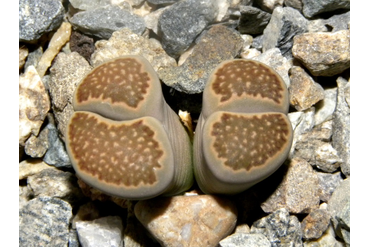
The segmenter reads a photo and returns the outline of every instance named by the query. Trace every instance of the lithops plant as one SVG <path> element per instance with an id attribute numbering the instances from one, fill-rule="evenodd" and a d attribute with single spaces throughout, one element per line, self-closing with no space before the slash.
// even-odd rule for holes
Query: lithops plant
<path id="1" fill-rule="evenodd" d="M 180 193 L 190 188 L 193 183 L 193 174 L 191 150 L 191 142 L 179 118 L 166 103 L 163 97 L 160 82 L 153 68 L 145 58 L 135 55 L 118 58 L 107 62 L 95 68 L 80 82 L 75 91 L 73 101 L 75 112 L 71 117 L 67 127 L 66 147 L 77 175 L 89 185 L 113 196 L 130 199 L 146 199 L 161 195 L 172 195 Z"/>
<path id="2" fill-rule="evenodd" d="M 276 171 L 287 158 L 292 142 L 292 128 L 289 120 L 286 115 L 289 107 L 288 92 L 283 80 L 273 69 L 262 63 L 256 61 L 243 59 L 227 60 L 217 66 L 209 78 L 204 90 L 202 110 L 195 133 L 194 142 L 194 169 L 196 181 L 203 192 L 219 194 L 235 194 L 243 191 L 266 178 Z"/>

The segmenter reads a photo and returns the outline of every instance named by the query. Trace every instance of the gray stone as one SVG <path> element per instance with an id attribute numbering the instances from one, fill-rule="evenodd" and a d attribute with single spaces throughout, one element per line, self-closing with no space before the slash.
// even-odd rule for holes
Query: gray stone
<path id="1" fill-rule="evenodd" d="M 270 13 L 272 13 L 275 8 L 278 7 L 282 7 L 283 5 L 284 0 L 254 0 L 253 3 L 254 4 L 260 7 L 261 9 Z"/>
<path id="2" fill-rule="evenodd" d="M 198 35 L 203 31 L 205 27 L 217 17 L 218 8 L 216 2 L 208 0 L 204 1 L 192 0 L 183 0 L 172 5 L 162 13 L 159 19 L 158 24 L 159 33 L 162 39 L 162 44 L 165 51 L 170 55 L 174 57 L 177 57 L 187 49 Z"/>
<path id="3" fill-rule="evenodd" d="M 164 69 L 158 71 L 159 77 L 167 86 L 175 88 L 176 90 L 190 94 L 198 93 L 202 92 L 210 74 L 217 65 L 223 61 L 230 59 L 232 59 L 238 55 L 243 45 L 243 40 L 236 31 L 221 25 L 215 25 L 202 36 L 198 44 L 196 44 L 192 53 L 181 66 Z"/>
<path id="4" fill-rule="evenodd" d="M 74 204 L 84 198 L 81 190 L 78 186 L 76 176 L 70 172 L 65 172 L 52 167 L 53 168 L 45 169 L 35 175 L 29 176 L 27 180 L 28 186 L 35 196 L 43 196 L 54 197 L 62 199 L 70 203 L 70 204 Z"/>
<path id="5" fill-rule="evenodd" d="M 25 63 L 27 57 L 29 53 L 29 52 L 28 48 L 24 45 L 20 45 L 19 48 L 19 69 L 20 71 L 23 67 Z"/>
<path id="6" fill-rule="evenodd" d="M 142 17 L 131 13 L 129 11 L 121 9 L 120 7 L 113 5 L 107 5 L 109 6 L 98 7 L 94 9 L 88 10 L 75 14 L 70 20 L 71 24 L 83 33 L 93 35 L 97 37 L 105 39 L 109 39 L 114 31 L 116 31 L 126 27 L 130 29 L 135 33 L 139 34 L 139 35 L 143 33 L 145 29 L 145 23 Z"/>
<path id="7" fill-rule="evenodd" d="M 289 73 L 288 75 L 288 73 L 292 65 L 291 64 L 282 54 L 280 50 L 277 48 L 273 48 L 266 51 L 265 51 L 260 55 L 251 59 L 256 60 L 266 64 L 273 68 L 282 78 L 286 85 L 288 89 L 290 85 Z"/>
<path id="8" fill-rule="evenodd" d="M 302 11 L 303 5 L 302 0 L 285 0 L 284 3 L 285 6 L 291 7 L 296 9 L 300 11 L 301 13 Z"/>
<path id="9" fill-rule="evenodd" d="M 332 174 L 330 173 L 316 172 L 319 179 L 319 193 L 320 201 L 327 202 L 328 202 L 336 188 L 340 185 L 343 180 L 342 176 L 341 178 L 341 174 L 338 170 L 338 172 Z"/>
<path id="10" fill-rule="evenodd" d="M 39 197 L 29 201 L 19 212 L 19 246 L 36 246 L 34 245 L 43 246 L 68 246 L 69 236 L 69 226 L 72 215 L 72 207 L 66 202 L 58 198 L 46 197 Z"/>
<path id="11" fill-rule="evenodd" d="M 320 238 L 311 240 L 306 240 L 304 243 L 304 247 L 345 247 L 344 243 L 338 241 L 336 238 L 334 230 L 331 224 L 330 224 L 328 228 Z"/>
<path id="12" fill-rule="evenodd" d="M 350 0 L 302 0 L 303 2 L 303 13 L 305 17 L 310 18 L 320 13 L 323 13 L 332 11 L 340 9 L 350 9 Z"/>
<path id="13" fill-rule="evenodd" d="M 180 1 L 178 0 L 147 0 L 147 2 L 148 2 L 155 5 L 165 5 L 174 3 Z"/>
<path id="14" fill-rule="evenodd" d="M 269 22 L 271 17 L 271 14 L 264 11 L 258 8 L 250 6 L 240 6 L 240 12 L 241 16 L 240 16 L 238 29 L 240 33 L 247 34 L 261 34 Z"/>
<path id="15" fill-rule="evenodd" d="M 23 208 L 26 204 L 27 206 L 28 201 L 33 198 L 33 194 L 31 190 L 26 186 L 19 186 L 19 203 L 18 205 L 19 209 Z"/>
<path id="16" fill-rule="evenodd" d="M 70 159 L 67 152 L 66 151 L 64 144 L 60 138 L 59 139 L 58 131 L 54 125 L 50 123 L 45 127 L 49 129 L 48 136 L 48 145 L 49 147 L 43 159 L 43 161 L 49 165 L 51 165 L 57 167 L 66 167 L 71 168 L 72 166 Z"/>
<path id="17" fill-rule="evenodd" d="M 270 247 L 271 245 L 269 240 L 262 234 L 254 233 L 256 234 L 236 233 L 228 237 L 219 242 L 219 247 L 234 247 L 251 246 L 266 247 Z"/>
<path id="18" fill-rule="evenodd" d="M 82 246 L 87 247 L 115 246 L 119 247 L 123 247 L 123 228 L 122 219 L 118 216 L 107 216 L 91 221 L 80 221 L 76 222 L 76 227 L 78 235 L 79 240 Z"/>
<path id="19" fill-rule="evenodd" d="M 33 158 L 41 158 L 46 152 L 48 148 L 48 130 L 47 128 L 43 128 L 37 137 L 36 136 L 32 134 L 28 139 L 25 144 L 25 153 L 32 157 Z"/>
<path id="20" fill-rule="evenodd" d="M 315 125 L 318 125 L 324 122 L 332 119 L 334 111 L 335 111 L 337 100 L 337 88 L 330 88 L 324 90 L 324 99 L 317 103 L 316 106 L 315 121 Z"/>
<path id="21" fill-rule="evenodd" d="M 88 10 L 93 9 L 95 8 L 109 5 L 111 2 L 111 0 L 69 0 L 70 4 L 74 7 L 73 8 L 80 10 Z"/>
<path id="22" fill-rule="evenodd" d="M 324 98 L 324 90 L 321 85 L 315 82 L 310 75 L 305 72 L 301 67 L 297 66 L 293 66 L 289 71 L 290 75 L 290 81 L 291 83 L 289 88 L 289 92 L 290 104 L 294 106 L 298 111 L 306 110 Z"/>
<path id="23" fill-rule="evenodd" d="M 68 247 L 80 247 L 80 243 L 78 239 L 78 235 L 76 230 L 74 229 L 70 229 L 69 234 Z"/>
<path id="24" fill-rule="evenodd" d="M 251 47 L 251 48 L 255 48 L 260 51 L 262 51 L 262 50 L 263 34 L 260 35 L 256 35 L 258 36 L 254 37 Z"/>
<path id="25" fill-rule="evenodd" d="M 65 11 L 61 1 L 57 0 L 51 0 L 47 1 L 39 0 L 19 0 L 19 40 L 21 41 L 30 42 L 38 40 L 42 35 L 46 33 L 54 30 L 58 28 L 62 23 Z"/>
<path id="26" fill-rule="evenodd" d="M 350 178 L 347 178 L 336 188 L 332 196 L 328 202 L 328 206 L 327 208 L 332 218 L 331 219 L 332 222 L 337 235 L 349 243 L 349 234 L 346 233 L 350 231 Z"/>
<path id="27" fill-rule="evenodd" d="M 312 167 L 304 160 L 299 158 L 293 158 L 287 166 L 287 171 L 282 181 L 275 190 L 265 201 L 261 203 L 261 207 L 264 212 L 269 213 L 283 207 L 291 213 L 307 213 L 314 208 L 318 208 L 319 204 L 318 178 Z"/>
<path id="28" fill-rule="evenodd" d="M 341 30 L 345 30 L 349 29 L 350 15 L 350 11 L 347 12 L 343 14 L 334 15 L 331 17 L 327 19 L 318 19 L 310 21 L 309 26 L 309 32 L 327 32 L 325 31 L 332 32 L 336 32 Z"/>
<path id="29" fill-rule="evenodd" d="M 290 216 L 288 210 L 283 208 L 277 210 L 269 215 L 253 223 L 251 229 L 251 233 L 259 233 L 265 235 L 270 242 L 272 247 L 303 246 L 302 241 L 302 237 L 301 226 L 299 221 L 296 216 Z"/>
<path id="30" fill-rule="evenodd" d="M 103 40 L 97 41 L 95 45 L 96 49 L 91 58 L 93 67 L 95 67 L 109 60 L 125 55 L 140 55 L 147 59 L 151 64 L 155 71 L 169 67 L 177 66 L 175 59 L 167 55 L 163 49 L 160 42 L 154 39 L 148 39 L 134 33 L 128 28 L 124 28 L 120 30 L 113 33 L 112 37 L 108 40 Z"/>
<path id="31" fill-rule="evenodd" d="M 330 223 L 330 219 L 331 217 L 327 210 L 323 209 L 314 209 L 304 218 L 301 224 L 302 231 L 304 240 L 305 239 L 316 239 L 320 238 L 327 229 Z"/>
<path id="32" fill-rule="evenodd" d="M 344 30 L 333 33 L 323 32 L 298 34 L 294 38 L 294 43 L 292 49 L 292 53 L 295 58 L 302 62 L 302 63 L 310 72 L 313 76 L 331 76 L 342 73 L 342 72 L 350 67 L 350 34 L 349 30 Z"/>
<path id="33" fill-rule="evenodd" d="M 23 161 L 19 163 L 18 170 L 19 176 L 19 180 L 26 179 L 30 176 L 31 176 L 40 172 L 45 169 L 48 169 L 52 167 L 52 166 L 47 165 L 46 163 L 39 159 L 26 159 L 28 160 L 23 160 Z"/>
<path id="34" fill-rule="evenodd" d="M 340 77 L 337 79 L 338 91 L 337 106 L 333 118 L 333 133 L 332 142 L 333 146 L 338 152 L 339 157 L 344 161 L 341 167 L 342 172 L 347 176 L 351 175 L 350 174 L 350 109 L 345 97 L 345 91 L 348 86 L 349 88 L 349 83 L 344 78 Z"/>
<path id="35" fill-rule="evenodd" d="M 30 49 L 26 62 L 24 66 L 24 68 L 27 68 L 32 65 L 33 66 L 36 68 L 43 54 L 43 48 L 44 47 L 40 46 L 35 49 L 31 51 Z"/>
<path id="36" fill-rule="evenodd" d="M 294 36 L 304 33 L 308 30 L 308 20 L 303 17 L 299 11 L 290 7 L 278 7 L 273 10 L 270 22 L 266 27 L 263 33 L 264 34 L 263 43 L 263 51 L 265 51 L 275 47 L 279 48 L 283 56 L 290 58 L 292 57 L 291 50 L 293 44 L 293 40 Z"/>
<path id="37" fill-rule="evenodd" d="M 63 141 L 66 130 L 66 126 L 69 119 L 73 112 L 72 102 L 74 90 L 86 74 L 90 73 L 91 67 L 87 61 L 82 56 L 75 52 L 68 54 L 61 52 L 56 57 L 50 70 L 50 79 L 48 84 L 50 97 L 51 97 L 52 107 L 55 118 L 60 135 Z"/>

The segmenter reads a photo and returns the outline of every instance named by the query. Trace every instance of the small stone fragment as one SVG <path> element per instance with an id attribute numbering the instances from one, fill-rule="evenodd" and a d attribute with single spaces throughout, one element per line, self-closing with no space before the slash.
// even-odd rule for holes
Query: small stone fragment
<path id="1" fill-rule="evenodd" d="M 315 82 L 301 67 L 297 66 L 293 66 L 290 70 L 290 81 L 291 83 L 289 88 L 290 100 L 290 104 L 294 106 L 298 111 L 306 110 L 324 98 L 324 90 L 321 85 Z"/>
<path id="2" fill-rule="evenodd" d="M 338 152 L 339 157 L 343 160 L 343 164 L 341 166 L 342 173 L 348 176 L 350 175 L 350 109 L 347 103 L 345 95 L 345 91 L 349 86 L 349 82 L 340 76 L 337 80 L 338 89 L 338 93 L 337 104 L 336 109 L 333 115 L 333 133 L 332 142 L 333 146 Z"/>
<path id="3" fill-rule="evenodd" d="M 30 42 L 38 40 L 42 35 L 46 33 L 54 30 L 58 28 L 62 23 L 65 11 L 61 1 L 57 0 L 51 0 L 47 1 L 39 0 L 19 0 L 19 40 L 22 41 Z"/>
<path id="4" fill-rule="evenodd" d="M 41 160 L 39 159 L 28 159 L 19 163 L 19 180 L 25 179 L 28 177 L 38 173 L 45 169 L 48 169 L 52 167 L 50 166 Z"/>
<path id="5" fill-rule="evenodd" d="M 19 186 L 19 205 L 18 203 L 19 209 L 20 209 L 27 205 L 28 201 L 33 198 L 33 195 L 31 190 L 26 186 Z"/>
<path id="6" fill-rule="evenodd" d="M 29 201 L 19 212 L 19 246 L 35 246 L 35 242 L 39 246 L 67 246 L 69 239 L 69 226 L 72 215 L 72 207 L 66 202 L 60 199 L 51 197 L 38 197 Z"/>
<path id="7" fill-rule="evenodd" d="M 43 84 L 39 75 L 34 67 L 30 65 L 26 70 L 24 74 L 19 77 L 19 144 L 24 146 L 26 141 L 30 136 L 32 134 L 36 136 L 38 135 L 41 126 L 50 108 L 50 103 L 49 96 Z"/>
<path id="8" fill-rule="evenodd" d="M 75 31 L 73 31 L 71 35 L 69 44 L 70 46 L 71 52 L 75 52 L 74 51 L 78 53 L 88 61 L 90 61 L 91 56 L 95 49 L 94 43 L 94 39 L 79 32 Z"/>
<path id="9" fill-rule="evenodd" d="M 87 61 L 81 56 L 75 52 L 69 54 L 59 53 L 50 69 L 49 91 L 52 103 L 52 107 L 58 129 L 60 133 L 62 140 L 64 140 L 65 133 L 66 129 L 66 125 L 69 119 L 73 112 L 72 100 L 74 91 L 77 86 L 82 79 L 86 75 L 91 71 L 91 67 Z"/>
<path id="10" fill-rule="evenodd" d="M 127 55 L 140 55 L 147 59 L 151 64 L 155 71 L 168 67 L 176 66 L 176 60 L 166 54 L 161 45 L 157 40 L 153 39 L 147 39 L 141 36 L 134 33 L 128 28 L 124 28 L 120 30 L 113 33 L 111 37 L 108 41 L 105 40 L 97 41 L 95 45 L 96 49 L 91 58 L 93 67 L 95 67 L 107 61 L 120 56 Z"/>
<path id="11" fill-rule="evenodd" d="M 332 11 L 340 9 L 350 9 L 350 1 L 348 0 L 302 0 L 303 2 L 303 13 L 305 17 L 310 18 L 320 13 L 323 13 Z"/>
<path id="12" fill-rule="evenodd" d="M 74 229 L 70 229 L 69 234 L 68 247 L 80 247 L 80 243 L 78 238 L 77 231 Z"/>
<path id="13" fill-rule="evenodd" d="M 157 5 L 171 4 L 180 1 L 178 0 L 148 0 L 146 1 L 152 4 Z"/>
<path id="14" fill-rule="evenodd" d="M 24 65 L 29 52 L 27 47 L 23 45 L 19 47 L 19 70 L 23 68 Z"/>
<path id="15" fill-rule="evenodd" d="M 242 57 L 240 58 L 247 59 L 252 59 L 262 54 L 261 53 L 259 50 L 258 50 L 254 48 L 250 48 L 252 49 L 247 49 L 242 51 L 240 55 Z"/>
<path id="16" fill-rule="evenodd" d="M 296 216 L 290 216 L 288 210 L 284 208 L 280 208 L 269 215 L 253 223 L 251 230 L 251 234 L 253 233 L 258 234 L 256 233 L 262 234 L 267 237 L 267 238 L 271 244 L 271 247 L 290 246 L 302 246 L 302 236 L 301 225 Z"/>
<path id="17" fill-rule="evenodd" d="M 288 169 L 286 174 L 282 181 L 276 189 L 261 205 L 264 212 L 269 213 L 283 207 L 292 213 L 308 213 L 313 209 L 318 207 L 319 203 L 318 178 L 312 167 L 304 160 L 299 158 L 293 158 L 288 165 Z"/>
<path id="18" fill-rule="evenodd" d="M 107 216 L 91 221 L 80 221 L 76 222 L 76 227 L 78 235 L 79 240 L 82 246 L 96 247 L 107 246 L 123 247 L 123 228 L 122 219 L 118 216 Z"/>
<path id="19" fill-rule="evenodd" d="M 159 33 L 162 38 L 162 44 L 165 51 L 172 57 L 177 57 L 187 49 L 198 35 L 203 31 L 205 27 L 217 17 L 218 8 L 216 2 L 212 1 L 184 0 L 185 1 L 180 1 L 172 5 L 162 13 L 159 18 L 158 25 Z"/>
<path id="20" fill-rule="evenodd" d="M 74 7 L 73 8 L 81 10 L 88 10 L 93 9 L 99 7 L 105 6 L 111 4 L 112 1 L 110 0 L 94 0 L 96 1 L 88 0 L 69 0 L 70 4 Z"/>
<path id="21" fill-rule="evenodd" d="M 332 119 L 334 110 L 335 110 L 337 102 L 337 88 L 330 88 L 324 90 L 324 99 L 316 104 L 317 109 L 315 115 L 315 125 L 318 125 L 328 120 Z"/>
<path id="22" fill-rule="evenodd" d="M 331 17 L 327 19 L 317 19 L 310 21 L 308 29 L 309 29 L 309 32 L 336 32 L 341 30 L 345 30 L 349 29 L 349 25 L 348 24 L 350 21 L 350 11 L 347 12 L 343 14 L 334 15 Z"/>
<path id="23" fill-rule="evenodd" d="M 338 241 L 336 238 L 334 230 L 331 224 L 330 224 L 328 228 L 324 233 L 319 239 L 308 240 L 304 242 L 304 247 L 345 247 L 344 243 Z"/>
<path id="24" fill-rule="evenodd" d="M 225 198 L 217 197 L 209 195 L 200 195 L 198 196 L 177 196 L 169 198 L 161 198 L 143 201 L 139 201 L 135 207 L 135 214 L 139 221 L 143 224 L 162 246 L 207 246 L 211 247 L 217 245 L 219 241 L 231 233 L 235 226 L 236 222 L 236 209 L 232 202 Z"/>
<path id="25" fill-rule="evenodd" d="M 301 13 L 302 11 L 303 5 L 302 0 L 285 0 L 284 3 L 285 6 L 291 7 L 296 9 L 300 11 Z"/>
<path id="26" fill-rule="evenodd" d="M 271 245 L 270 241 L 262 234 L 256 233 L 252 234 L 238 233 L 234 233 L 236 234 L 231 235 L 219 242 L 219 247 L 238 247 L 247 246 L 270 247 Z"/>
<path id="27" fill-rule="evenodd" d="M 43 52 L 43 47 L 41 46 L 39 46 L 33 50 L 30 50 L 25 64 L 24 67 L 25 69 L 30 66 L 32 65 L 33 66 L 36 68 L 38 63 L 42 56 Z"/>
<path id="28" fill-rule="evenodd" d="M 315 209 L 309 213 L 303 220 L 301 224 L 302 231 L 303 235 L 303 238 L 308 239 L 316 239 L 320 238 L 327 229 L 330 223 L 330 215 L 327 210 L 321 209 Z"/>
<path id="29" fill-rule="evenodd" d="M 332 174 L 330 173 L 316 172 L 319 179 L 319 193 L 320 201 L 327 202 L 328 202 L 336 188 L 340 185 L 343 180 L 341 176 L 341 172 L 337 172 Z"/>
<path id="30" fill-rule="evenodd" d="M 334 33 L 322 32 L 300 34 L 294 37 L 294 43 L 292 49 L 293 56 L 304 64 L 305 67 L 315 76 L 331 76 L 339 74 L 350 67 L 350 37 L 349 30 L 343 30 Z"/>
<path id="31" fill-rule="evenodd" d="M 69 41 L 72 27 L 70 23 L 66 22 L 64 22 L 53 36 L 50 41 L 47 49 L 43 54 L 37 66 L 37 72 L 39 73 L 40 77 L 44 77 L 45 73 L 50 66 L 52 62 L 55 57 L 59 52 L 64 45 Z"/>
<path id="32" fill-rule="evenodd" d="M 304 18 L 298 10 L 288 7 L 276 7 L 273 12 L 269 23 L 266 27 L 263 32 L 264 36 L 262 46 L 263 44 L 263 52 L 275 47 L 280 49 L 281 52 L 284 57 L 292 58 L 291 49 L 293 45 L 293 40 L 296 35 L 304 33 L 308 30 L 308 20 Z"/>
<path id="33" fill-rule="evenodd" d="M 126 27 L 130 29 L 135 33 L 139 35 L 143 33 L 145 29 L 145 23 L 143 18 L 126 10 L 124 10 L 117 6 L 113 5 L 106 5 L 108 6 L 98 7 L 93 9 L 80 12 L 74 15 L 70 20 L 73 26 L 75 27 L 83 33 L 91 35 L 104 39 L 109 39 L 114 31 L 116 31 Z"/>
<path id="34" fill-rule="evenodd" d="M 31 135 L 28 139 L 25 144 L 25 153 L 34 158 L 39 158 L 43 157 L 46 152 L 48 148 L 48 130 L 47 128 L 43 128 L 37 137 L 35 135 Z"/>
<path id="35" fill-rule="evenodd" d="M 240 6 L 240 12 L 241 16 L 240 16 L 238 29 L 240 33 L 245 34 L 261 34 L 269 22 L 271 17 L 271 14 L 264 11 L 258 8 L 251 6 Z"/>
<path id="36" fill-rule="evenodd" d="M 284 0 L 254 0 L 253 4 L 254 4 L 258 5 L 261 9 L 270 13 L 272 13 L 275 8 L 278 7 L 282 7 L 283 5 Z"/>
<path id="37" fill-rule="evenodd" d="M 243 40 L 237 32 L 222 25 L 215 25 L 202 36 L 198 44 L 196 44 L 193 51 L 181 66 L 168 68 L 160 70 L 158 72 L 160 78 L 167 86 L 172 87 L 181 92 L 184 92 L 189 94 L 193 94 L 202 92 L 209 76 L 213 69 L 221 62 L 236 57 L 239 53 L 243 45 Z"/>
<path id="38" fill-rule="evenodd" d="M 171 6 L 167 6 L 167 7 L 160 8 L 148 14 L 143 17 L 147 28 L 152 30 L 154 33 L 158 35 L 158 22 L 159 18 L 163 12 L 165 10 L 169 8 Z"/>

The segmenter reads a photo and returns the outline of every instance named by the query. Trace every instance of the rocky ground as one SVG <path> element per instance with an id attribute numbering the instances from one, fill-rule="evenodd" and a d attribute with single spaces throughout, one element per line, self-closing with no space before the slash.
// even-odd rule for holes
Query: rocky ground
<path id="1" fill-rule="evenodd" d="M 179 0 L 19 0 L 19 246 L 26 246 L 229 246 L 350 246 L 350 163 L 349 159 L 350 77 L 350 2 L 345 0 L 221 0 L 215 1 Z M 92 68 L 112 58 L 128 54 L 141 54 L 151 63 L 161 79 L 166 100 L 175 111 L 181 110 L 190 112 L 195 126 L 201 107 L 201 92 L 212 69 L 222 61 L 234 58 L 247 58 L 265 62 L 281 75 L 289 89 L 291 107 L 288 115 L 294 128 L 294 139 L 289 158 L 275 174 L 243 193 L 228 197 L 204 195 L 195 187 L 185 195 L 137 202 L 110 197 L 88 187 L 76 178 L 64 146 L 65 125 L 72 111 L 71 96 L 77 84 Z"/>

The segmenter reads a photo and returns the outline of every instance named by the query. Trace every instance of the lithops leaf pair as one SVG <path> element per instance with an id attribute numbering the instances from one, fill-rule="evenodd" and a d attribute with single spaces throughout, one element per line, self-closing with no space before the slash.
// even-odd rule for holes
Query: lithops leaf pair
<path id="1" fill-rule="evenodd" d="M 204 90 L 202 111 L 196 128 L 194 140 L 194 169 L 196 181 L 204 193 L 233 194 L 241 192 L 266 178 L 278 169 L 288 156 L 292 141 L 292 128 L 287 115 L 289 105 L 287 89 L 281 77 L 272 69 L 264 64 L 252 60 L 237 59 L 224 62 L 217 66 L 209 78 Z"/>
<path id="2" fill-rule="evenodd" d="M 77 175 L 88 184 L 110 195 L 130 199 L 145 199 L 161 195 L 171 195 L 180 193 L 190 188 L 193 183 L 192 156 L 191 142 L 177 115 L 172 111 L 163 98 L 160 82 L 155 71 L 147 60 L 140 56 L 133 55 L 118 58 L 107 62 L 93 69 L 80 83 L 76 88 L 73 100 L 74 113 L 70 119 L 67 129 L 66 147 Z"/>

